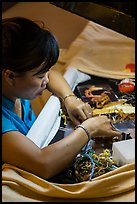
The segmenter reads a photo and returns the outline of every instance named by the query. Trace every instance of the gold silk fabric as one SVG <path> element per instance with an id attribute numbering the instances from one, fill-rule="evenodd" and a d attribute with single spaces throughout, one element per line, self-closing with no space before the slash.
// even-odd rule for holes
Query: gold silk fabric
<path id="1" fill-rule="evenodd" d="M 93 179 L 92 181 L 88 181 L 74 184 L 62 184 L 52 183 L 45 180 L 33 174 L 11 165 L 7 164 L 3 164 L 2 169 L 2 202 L 62 202 L 126 202 L 135 202 L 135 164 L 131 163 L 118 168 L 112 171 Z"/>

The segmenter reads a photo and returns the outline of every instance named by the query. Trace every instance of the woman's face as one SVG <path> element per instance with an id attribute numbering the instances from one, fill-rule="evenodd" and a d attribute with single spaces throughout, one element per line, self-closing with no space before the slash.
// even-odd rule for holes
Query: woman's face
<path id="1" fill-rule="evenodd" d="M 35 75 L 36 73 L 36 71 L 28 71 L 30 72 L 26 72 L 23 76 L 15 76 L 14 87 L 13 85 L 14 91 L 13 89 L 15 95 L 20 98 L 29 99 L 34 99 L 39 96 L 43 94 L 42 93 L 46 88 L 46 86 L 49 81 L 48 74 L 50 72 L 47 72 L 43 74 Z"/>

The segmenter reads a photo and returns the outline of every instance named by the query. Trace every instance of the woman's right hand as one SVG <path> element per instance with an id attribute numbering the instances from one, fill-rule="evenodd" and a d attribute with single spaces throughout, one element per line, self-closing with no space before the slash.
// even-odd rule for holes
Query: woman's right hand
<path id="1" fill-rule="evenodd" d="M 107 118 L 107 116 L 95 116 L 97 117 L 93 117 L 86 120 L 81 124 L 88 130 L 91 137 L 92 138 L 107 138 L 105 139 L 109 138 L 118 137 L 120 140 L 122 137 L 122 136 L 121 132 L 118 131 L 114 129 L 112 125 L 111 124 L 110 119 Z"/>

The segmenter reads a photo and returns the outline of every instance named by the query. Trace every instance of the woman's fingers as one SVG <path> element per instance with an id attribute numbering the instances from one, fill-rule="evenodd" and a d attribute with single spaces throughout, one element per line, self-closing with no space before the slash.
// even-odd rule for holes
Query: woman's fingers
<path id="1" fill-rule="evenodd" d="M 82 120 L 81 121 L 81 122 L 87 119 L 87 116 L 83 110 L 84 109 L 79 109 L 78 112 L 77 116 L 78 114 L 78 119 Z"/>
<path id="2" fill-rule="evenodd" d="M 82 121 L 86 120 L 87 119 L 92 117 L 92 110 L 89 104 L 87 103 L 83 103 L 79 106 L 78 113 L 79 117 L 81 120 Z"/>
<path id="3" fill-rule="evenodd" d="M 85 103 L 83 108 L 83 112 L 84 112 L 87 118 L 87 119 L 92 117 L 92 111 L 91 106 L 87 103 Z"/>

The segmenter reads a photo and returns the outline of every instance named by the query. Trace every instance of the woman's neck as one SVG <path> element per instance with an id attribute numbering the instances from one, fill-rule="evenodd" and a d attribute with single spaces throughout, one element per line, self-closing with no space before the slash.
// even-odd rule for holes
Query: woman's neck
<path id="1" fill-rule="evenodd" d="M 2 95 L 11 100 L 14 102 L 16 101 L 17 97 L 14 97 L 10 95 L 8 95 L 4 93 L 2 93 Z"/>
<path id="2" fill-rule="evenodd" d="M 15 102 L 18 97 L 16 96 L 11 95 L 12 91 L 13 90 L 10 90 L 5 87 L 6 88 L 2 87 L 2 95 L 11 100 L 14 102 Z"/>
<path id="3" fill-rule="evenodd" d="M 18 99 L 16 99 L 14 107 L 14 111 L 22 120 L 22 110 L 21 101 Z"/>

